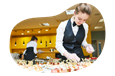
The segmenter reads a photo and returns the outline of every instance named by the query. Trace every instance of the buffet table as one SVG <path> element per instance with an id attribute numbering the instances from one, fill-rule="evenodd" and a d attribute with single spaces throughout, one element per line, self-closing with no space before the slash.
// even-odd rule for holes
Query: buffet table
<path id="1" fill-rule="evenodd" d="M 26 65 L 27 61 L 18 59 L 16 60 L 15 60 L 18 65 L 22 68 L 26 70 L 32 71 L 40 73 L 61 73 L 74 72 L 78 70 L 80 70 L 86 67 L 87 67 L 93 63 L 91 59 L 92 58 L 86 59 L 87 58 L 81 60 L 83 61 L 79 62 L 78 62 L 74 60 L 65 60 L 60 62 L 60 59 L 37 59 L 39 58 L 35 59 L 36 64 L 34 65 L 33 66 L 33 61 L 28 61 L 28 65 L 27 63 Z"/>

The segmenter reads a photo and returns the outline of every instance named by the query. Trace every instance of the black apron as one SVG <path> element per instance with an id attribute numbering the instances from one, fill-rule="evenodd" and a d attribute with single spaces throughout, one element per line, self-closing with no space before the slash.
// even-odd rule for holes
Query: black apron
<path id="1" fill-rule="evenodd" d="M 71 24 L 71 20 L 69 19 L 68 21 L 64 32 L 63 43 L 64 48 L 70 53 L 76 53 L 78 57 L 83 58 L 85 58 L 81 47 L 82 41 L 83 41 L 85 36 L 85 32 L 84 28 L 82 24 L 79 26 L 78 27 L 78 31 L 76 35 L 76 37 L 74 34 L 72 30 Z M 61 60 L 66 60 L 66 57 L 65 57 L 60 54 L 59 58 L 63 59 Z"/>
<path id="2" fill-rule="evenodd" d="M 35 64 L 35 60 L 33 59 L 35 59 L 35 55 L 33 51 L 35 49 L 33 47 L 30 47 L 26 48 L 26 51 L 24 55 L 24 60 L 30 61 L 33 60 L 33 64 Z M 27 61 L 27 63 L 28 63 L 28 62 Z"/>

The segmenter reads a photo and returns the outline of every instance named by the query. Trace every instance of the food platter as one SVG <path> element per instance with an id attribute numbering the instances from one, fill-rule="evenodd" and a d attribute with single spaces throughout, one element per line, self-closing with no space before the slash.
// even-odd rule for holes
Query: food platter
<path id="1" fill-rule="evenodd" d="M 87 67 L 91 65 L 92 63 L 90 59 L 82 59 L 82 61 L 80 62 L 78 62 L 74 60 L 66 60 L 60 61 L 60 59 L 50 59 L 46 62 L 46 64 L 44 60 L 37 60 L 36 64 L 34 65 L 33 66 L 33 61 L 29 61 L 27 65 L 26 63 L 28 62 L 24 60 L 15 60 L 18 65 L 24 69 L 28 69 L 27 70 L 36 72 L 41 73 L 64 73 L 77 71 Z"/>

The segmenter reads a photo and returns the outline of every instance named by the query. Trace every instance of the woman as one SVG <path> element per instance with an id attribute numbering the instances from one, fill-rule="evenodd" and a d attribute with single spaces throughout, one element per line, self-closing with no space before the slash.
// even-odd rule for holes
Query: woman
<path id="1" fill-rule="evenodd" d="M 33 64 L 35 64 L 34 57 L 35 59 L 35 54 L 37 54 L 38 53 L 36 49 L 37 47 L 37 42 L 38 38 L 34 36 L 32 36 L 31 40 L 27 45 L 27 47 L 23 54 L 24 56 L 24 60 L 28 60 L 26 61 L 30 60 L 29 61 L 33 60 Z"/>
<path id="2" fill-rule="evenodd" d="M 79 3 L 74 12 L 74 14 L 71 19 L 65 21 L 60 23 L 59 27 L 57 28 L 56 43 L 56 49 L 61 53 L 59 57 L 63 60 L 68 59 L 73 59 L 79 61 L 80 61 L 81 58 L 85 58 L 82 50 L 81 47 L 82 46 L 87 49 L 85 50 L 89 53 L 95 52 L 94 51 L 94 50 L 92 46 L 93 45 L 88 44 L 86 41 L 88 30 L 88 26 L 85 22 L 89 17 L 91 13 L 91 8 L 89 4 L 83 3 Z"/>

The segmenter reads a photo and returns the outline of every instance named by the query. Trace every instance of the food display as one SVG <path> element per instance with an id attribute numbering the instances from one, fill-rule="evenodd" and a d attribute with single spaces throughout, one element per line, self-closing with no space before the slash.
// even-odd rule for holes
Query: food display
<path id="1" fill-rule="evenodd" d="M 65 60 L 61 61 L 61 59 L 48 59 L 50 60 L 46 60 L 48 61 L 46 62 L 42 60 L 44 62 L 40 62 L 40 59 L 38 63 L 38 60 L 35 65 L 33 65 L 33 61 L 28 61 L 28 63 L 27 65 L 27 61 L 23 60 L 15 60 L 19 66 L 20 66 L 24 69 L 28 69 L 30 71 L 34 71 L 42 73 L 48 73 L 46 72 L 55 73 L 64 73 L 77 71 L 87 67 L 92 64 L 91 59 L 82 59 L 82 61 L 80 62 L 78 62 L 74 60 Z"/>

